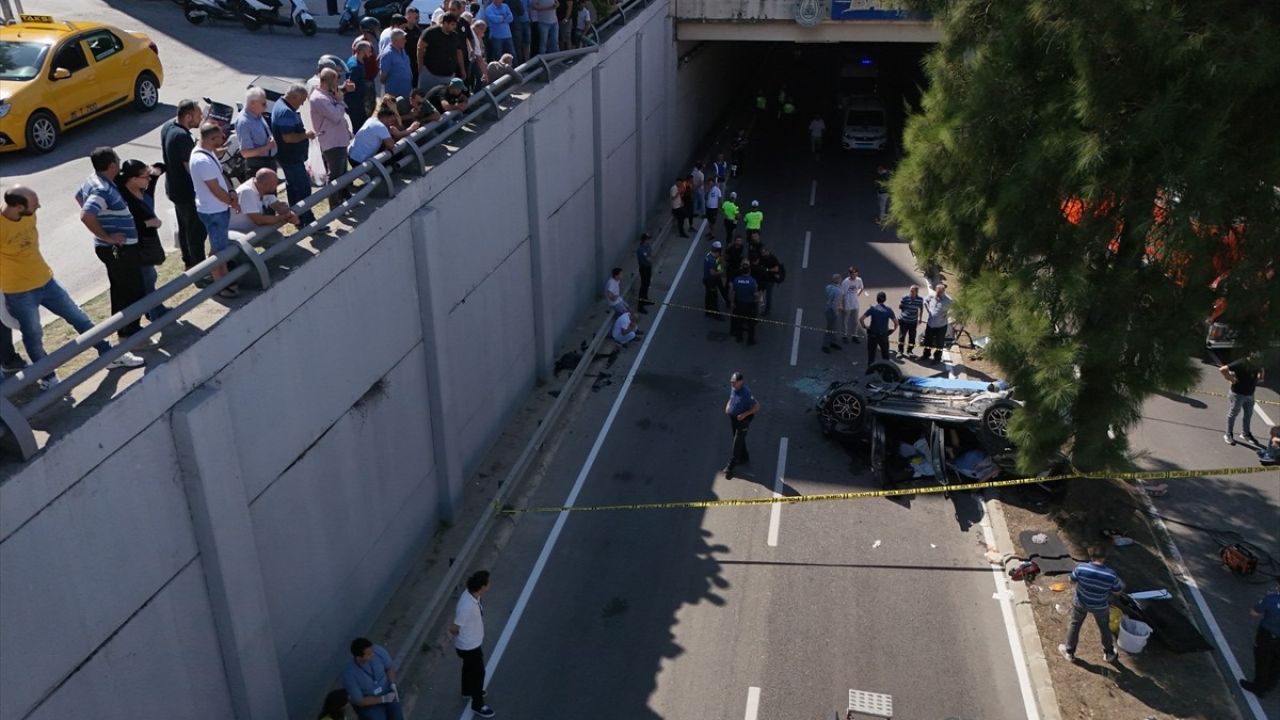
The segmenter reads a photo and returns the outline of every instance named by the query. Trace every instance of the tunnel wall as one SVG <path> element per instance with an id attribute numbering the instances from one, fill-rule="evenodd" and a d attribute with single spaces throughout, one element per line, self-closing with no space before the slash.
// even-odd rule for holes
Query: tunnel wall
<path id="1" fill-rule="evenodd" d="M 678 70 L 666 2 L 647 8 L 591 55 L 559 75 L 425 177 L 406 184 L 352 232 L 215 326 L 189 350 L 158 367 L 78 428 L 47 447 L 0 488 L 0 718 L 143 717 L 162 705 L 165 718 L 308 718 L 345 659 L 347 641 L 368 628 L 442 519 L 451 517 L 471 473 L 533 387 L 580 314 L 599 299 L 608 265 L 633 265 L 630 252 L 643 219 L 665 202 L 666 189 L 733 90 L 716 64 L 731 62 L 732 48 L 704 53 Z"/>

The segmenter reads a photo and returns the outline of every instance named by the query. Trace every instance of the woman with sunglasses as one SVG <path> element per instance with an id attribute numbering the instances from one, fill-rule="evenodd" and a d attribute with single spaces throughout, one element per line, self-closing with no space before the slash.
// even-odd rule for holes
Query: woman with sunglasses
<path id="1" fill-rule="evenodd" d="M 136 260 L 142 277 L 144 292 L 148 295 L 154 292 L 158 277 L 156 266 L 163 264 L 166 255 L 157 230 L 163 224 L 154 211 L 156 185 L 164 170 L 163 164 L 148 165 L 141 160 L 131 159 L 124 162 L 116 178 L 116 182 L 133 216 L 139 237 Z M 148 321 L 154 322 L 169 309 L 161 304 L 147 312 Z"/>

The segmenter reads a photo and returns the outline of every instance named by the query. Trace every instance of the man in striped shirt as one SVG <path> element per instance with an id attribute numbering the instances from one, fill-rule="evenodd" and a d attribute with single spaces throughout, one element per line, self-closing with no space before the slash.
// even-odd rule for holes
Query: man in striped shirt
<path id="1" fill-rule="evenodd" d="M 897 351 L 899 355 L 912 354 L 915 348 L 918 322 L 923 305 L 923 299 L 919 297 L 919 289 L 917 285 L 910 285 L 909 293 L 901 299 L 899 307 Z M 906 343 L 906 349 L 904 354 L 904 339 Z"/>
<path id="2" fill-rule="evenodd" d="M 120 161 L 113 148 L 104 146 L 92 150 L 90 157 L 94 172 L 85 182 L 75 196 L 81 208 L 80 220 L 93 236 L 96 255 L 106 268 L 110 287 L 111 312 L 119 313 L 146 295 L 138 252 L 139 236 L 133 215 L 115 182 L 120 169 Z M 119 336 L 123 339 L 140 330 L 140 319 L 136 319 L 120 329 Z"/>
<path id="3" fill-rule="evenodd" d="M 1109 625 L 1110 595 L 1123 592 L 1124 584 L 1115 572 L 1105 564 L 1105 552 L 1101 546 L 1091 546 L 1088 551 L 1091 562 L 1078 565 L 1071 574 L 1071 581 L 1076 584 L 1072 618 L 1065 643 L 1058 646 L 1059 653 L 1070 662 L 1074 662 L 1081 627 L 1087 615 L 1092 615 L 1099 629 L 1106 662 L 1114 662 L 1117 658 Z"/>

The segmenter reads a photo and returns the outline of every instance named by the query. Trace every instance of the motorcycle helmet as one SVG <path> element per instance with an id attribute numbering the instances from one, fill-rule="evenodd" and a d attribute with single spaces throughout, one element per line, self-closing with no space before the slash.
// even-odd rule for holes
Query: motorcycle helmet
<path id="1" fill-rule="evenodd" d="M 338 74 L 339 82 L 345 81 L 347 74 L 347 67 L 345 63 L 342 59 L 335 55 L 324 55 L 319 58 L 316 71 L 317 76 L 324 69 L 328 68 L 333 70 Z"/>
<path id="2" fill-rule="evenodd" d="M 378 33 L 380 29 L 380 23 L 375 17 L 367 16 L 360 20 L 359 24 L 361 31 L 367 31 L 375 33 Z"/>

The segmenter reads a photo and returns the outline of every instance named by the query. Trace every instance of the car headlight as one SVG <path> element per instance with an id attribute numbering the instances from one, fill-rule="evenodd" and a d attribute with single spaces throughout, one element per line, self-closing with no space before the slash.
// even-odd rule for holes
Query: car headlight
<path id="1" fill-rule="evenodd" d="M 6 100 L 0 100 L 0 118 L 6 117 L 9 113 L 13 105 Z"/>

